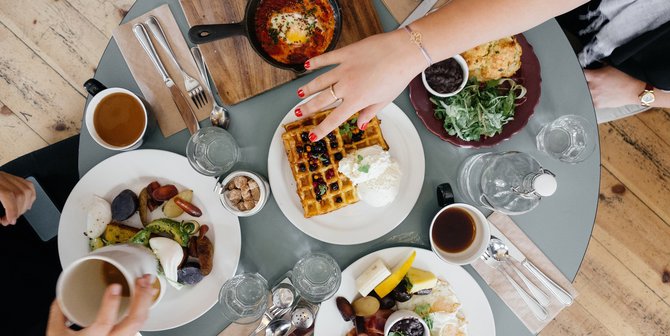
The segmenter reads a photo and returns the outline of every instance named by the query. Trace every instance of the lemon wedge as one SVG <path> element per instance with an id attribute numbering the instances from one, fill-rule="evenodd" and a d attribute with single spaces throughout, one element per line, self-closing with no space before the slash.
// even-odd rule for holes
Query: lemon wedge
<path id="1" fill-rule="evenodd" d="M 409 256 L 404 262 L 400 263 L 394 267 L 391 274 L 378 285 L 376 286 L 374 290 L 380 298 L 382 298 L 389 294 L 403 279 L 411 267 L 416 256 L 416 251 L 413 250 Z"/>

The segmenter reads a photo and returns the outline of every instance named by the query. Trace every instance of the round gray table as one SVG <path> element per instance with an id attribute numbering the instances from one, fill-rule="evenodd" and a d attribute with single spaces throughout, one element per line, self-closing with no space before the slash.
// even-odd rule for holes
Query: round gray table
<path id="1" fill-rule="evenodd" d="M 542 201 L 540 205 L 528 214 L 514 217 L 516 222 L 569 279 L 574 279 L 583 258 L 593 227 L 599 189 L 600 159 L 599 147 L 585 162 L 575 165 L 568 165 L 549 158 L 536 150 L 534 140 L 540 125 L 564 114 L 580 114 L 595 124 L 595 114 L 584 76 L 568 41 L 555 20 L 551 20 L 524 33 L 541 62 L 542 91 L 541 99 L 529 124 L 519 133 L 491 149 L 476 150 L 459 148 L 442 141 L 425 129 L 411 106 L 407 90 L 394 101 L 409 117 L 418 131 L 426 154 L 426 168 L 423 188 L 415 207 L 406 219 L 390 233 L 371 242 L 350 246 L 332 245 L 318 241 L 302 233 L 283 216 L 274 199 L 270 200 L 261 212 L 252 217 L 240 218 L 242 237 L 242 249 L 238 272 L 259 272 L 270 281 L 275 281 L 291 267 L 300 256 L 311 250 L 324 250 L 336 258 L 343 269 L 357 259 L 373 251 L 400 244 L 429 248 L 427 231 L 432 217 L 439 208 L 435 199 L 435 187 L 441 183 L 450 182 L 454 187 L 458 166 L 465 157 L 478 152 L 518 150 L 530 153 L 546 168 L 557 174 L 559 186 L 556 194 Z M 297 88 L 315 77 L 319 73 L 308 75 L 232 107 L 230 131 L 243 149 L 244 158 L 235 168 L 252 170 L 267 176 L 267 156 L 271 137 L 283 117 L 298 101 L 295 93 Z M 116 44 L 112 39 L 101 59 L 94 77 L 109 86 L 123 87 L 142 95 Z M 495 319 L 497 335 L 530 335 L 528 331 L 510 310 L 470 267 L 465 267 L 481 285 L 491 305 Z M 229 323 L 217 312 L 215 307 L 196 320 L 179 328 L 146 334 L 167 335 L 216 335 Z M 95 143 L 82 122 L 79 158 L 79 171 L 82 176 L 95 165 L 116 153 L 106 150 Z M 166 139 L 152 121 L 142 148 L 162 149 L 184 155 L 188 134 L 187 129 Z M 138 0 L 123 21 L 123 23 L 167 2 L 185 36 L 188 26 L 177 0 Z M 398 25 L 380 1 L 374 1 L 385 30 L 392 30 Z M 206 119 L 202 125 L 210 123 Z"/>

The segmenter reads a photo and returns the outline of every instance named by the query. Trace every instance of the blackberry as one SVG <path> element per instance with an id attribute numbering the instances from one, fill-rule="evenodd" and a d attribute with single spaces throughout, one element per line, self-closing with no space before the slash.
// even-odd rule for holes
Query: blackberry
<path id="1" fill-rule="evenodd" d="M 332 142 L 331 140 L 330 147 L 333 149 L 339 148 L 337 147 L 339 146 L 337 141 L 336 140 L 333 140 Z"/>
<path id="2" fill-rule="evenodd" d="M 302 145 L 298 145 L 296 148 L 297 153 L 301 154 L 303 153 L 305 149 Z"/>
<path id="3" fill-rule="evenodd" d="M 314 171 L 318 169 L 318 165 L 314 164 L 310 164 L 309 167 L 309 169 L 310 171 Z"/>
<path id="4" fill-rule="evenodd" d="M 309 137 L 309 133 L 307 132 L 302 132 L 301 135 L 301 140 L 304 142 L 310 142 Z"/>
<path id="5" fill-rule="evenodd" d="M 300 172 L 304 172 L 306 171 L 306 167 L 304 163 L 300 163 L 298 167 L 298 168 Z"/>
<path id="6" fill-rule="evenodd" d="M 337 198 L 336 196 L 335 202 L 338 203 L 342 203 L 343 200 L 342 199 L 339 195 Z"/>
<path id="7" fill-rule="evenodd" d="M 330 188 L 332 191 L 336 191 L 339 190 L 339 184 L 335 182 L 335 183 L 330 184 Z"/>
<path id="8" fill-rule="evenodd" d="M 335 160 L 339 162 L 341 159 L 342 161 L 343 156 L 342 153 L 338 152 L 339 153 L 335 153 L 334 156 Z"/>

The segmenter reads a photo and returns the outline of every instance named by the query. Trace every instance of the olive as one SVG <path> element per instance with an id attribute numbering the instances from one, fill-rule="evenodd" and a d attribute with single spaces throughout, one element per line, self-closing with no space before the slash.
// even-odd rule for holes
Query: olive
<path id="1" fill-rule="evenodd" d="M 389 295 L 388 295 L 381 299 L 380 300 L 380 308 L 383 309 L 392 309 L 395 305 L 396 303 L 394 299 Z"/>
<path id="2" fill-rule="evenodd" d="M 418 291 L 413 294 L 417 295 L 427 295 L 431 293 L 432 292 L 432 288 L 428 288 L 426 289 L 425 289 Z"/>
<path id="3" fill-rule="evenodd" d="M 392 291 L 390 295 L 391 295 L 394 300 L 398 302 L 404 302 L 408 301 L 411 297 L 412 296 L 407 290 L 407 284 L 405 279 L 403 279 Z"/>

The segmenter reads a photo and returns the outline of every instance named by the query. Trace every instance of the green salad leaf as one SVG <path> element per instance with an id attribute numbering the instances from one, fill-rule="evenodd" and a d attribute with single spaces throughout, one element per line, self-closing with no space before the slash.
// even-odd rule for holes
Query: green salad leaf
<path id="1" fill-rule="evenodd" d="M 417 305 L 414 310 L 416 314 L 420 316 L 425 322 L 428 327 L 429 330 L 433 328 L 433 320 L 430 314 L 431 305 L 427 303 L 424 304 L 418 305 Z"/>
<path id="2" fill-rule="evenodd" d="M 444 98 L 434 96 L 429 99 L 436 106 L 434 112 L 435 117 L 443 121 L 443 126 L 449 135 L 455 136 L 466 141 L 476 141 L 483 137 L 491 137 L 502 132 L 503 126 L 513 119 L 516 100 L 525 96 L 526 88 L 511 79 L 494 80 L 481 83 L 472 78 L 461 92 L 453 96 Z"/>

